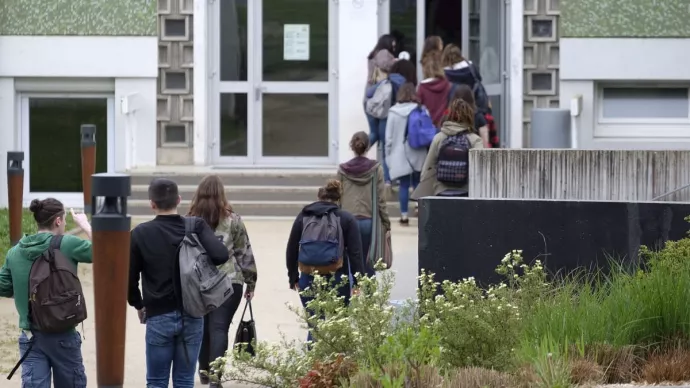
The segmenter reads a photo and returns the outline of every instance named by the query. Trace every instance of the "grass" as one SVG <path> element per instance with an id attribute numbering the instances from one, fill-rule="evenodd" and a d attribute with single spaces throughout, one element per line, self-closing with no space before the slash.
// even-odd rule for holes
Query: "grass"
<path id="1" fill-rule="evenodd" d="M 6 254 L 10 247 L 9 224 L 9 215 L 7 209 L 0 209 L 0 265 L 4 264 Z M 31 234 L 36 232 L 36 224 L 34 220 L 33 215 L 28 209 L 23 209 L 22 222 L 22 232 L 25 234 Z M 66 229 L 68 231 L 74 229 L 76 225 L 69 215 L 68 215 Z"/>

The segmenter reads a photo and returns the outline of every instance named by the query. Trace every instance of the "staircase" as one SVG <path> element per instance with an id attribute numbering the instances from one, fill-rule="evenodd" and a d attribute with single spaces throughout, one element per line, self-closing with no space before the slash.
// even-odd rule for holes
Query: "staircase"
<path id="1" fill-rule="evenodd" d="M 132 194 L 128 201 L 129 213 L 133 216 L 152 216 L 148 198 L 148 186 L 151 180 L 157 177 L 165 177 L 174 180 L 178 185 L 182 200 L 179 210 L 184 215 L 189 209 L 190 202 L 198 184 L 205 175 L 213 173 L 220 176 L 224 183 L 228 200 L 236 212 L 244 217 L 281 218 L 287 217 L 294 218 L 303 207 L 315 201 L 318 189 L 329 179 L 335 177 L 334 169 L 324 170 L 276 170 L 272 171 L 248 170 L 204 170 L 177 173 L 145 172 L 131 172 L 132 182 Z M 396 194 L 388 203 L 388 212 L 391 217 L 400 217 L 400 212 Z M 414 205 L 410 204 L 412 210 Z"/>

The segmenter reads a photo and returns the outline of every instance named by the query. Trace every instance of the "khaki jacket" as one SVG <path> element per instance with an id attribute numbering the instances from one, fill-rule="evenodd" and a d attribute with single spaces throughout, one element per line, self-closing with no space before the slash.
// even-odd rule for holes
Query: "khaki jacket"
<path id="1" fill-rule="evenodd" d="M 447 137 L 466 132 L 472 149 L 478 149 L 483 148 L 483 143 L 481 138 L 462 124 L 447 121 L 443 123 L 440 132 L 436 134 L 431 144 L 421 174 L 420 183 L 412 195 L 413 200 L 428 196 L 434 196 L 446 190 L 468 190 L 468 184 L 458 187 L 453 187 L 439 182 L 436 178 L 436 166 L 441 144 Z"/>
<path id="2" fill-rule="evenodd" d="M 341 208 L 357 217 L 364 217 L 371 218 L 373 213 L 374 207 L 378 212 L 379 218 L 385 230 L 390 230 L 390 221 L 387 210 L 386 204 L 384 178 L 383 169 L 380 163 L 372 163 L 372 167 L 360 174 L 353 174 L 345 169 L 341 166 L 338 171 L 338 177 L 342 183 L 343 187 L 343 191 L 341 199 Z M 377 205 L 372 203 L 372 185 L 376 185 L 378 201 Z M 377 176 L 377 182 L 373 182 L 375 171 Z"/>

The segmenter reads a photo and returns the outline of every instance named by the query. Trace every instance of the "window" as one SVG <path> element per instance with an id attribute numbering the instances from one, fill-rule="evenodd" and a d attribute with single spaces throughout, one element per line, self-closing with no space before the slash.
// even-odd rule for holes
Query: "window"
<path id="1" fill-rule="evenodd" d="M 602 137 L 690 137 L 690 87 L 685 85 L 632 85 L 628 86 L 606 85 L 600 87 L 598 93 L 598 109 L 595 136 Z"/>

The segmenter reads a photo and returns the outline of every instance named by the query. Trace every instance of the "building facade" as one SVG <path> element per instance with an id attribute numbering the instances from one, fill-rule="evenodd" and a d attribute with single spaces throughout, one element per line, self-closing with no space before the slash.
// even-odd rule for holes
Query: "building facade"
<path id="1" fill-rule="evenodd" d="M 689 40 L 686 0 L 598 0 L 120 0 L 4 0 L 0 5 L 0 153 L 16 149 L 26 152 L 25 197 L 53 194 L 76 206 L 80 201 L 79 124 L 97 124 L 98 171 L 120 171 L 157 168 L 174 172 L 174 166 L 217 166 L 247 169 L 330 169 L 351 156 L 348 144 L 353 133 L 368 129 L 361 104 L 366 71 L 365 59 L 381 34 L 392 32 L 417 63 L 425 36 L 435 35 L 460 46 L 464 54 L 479 65 L 505 147 L 519 148 L 530 146 L 530 111 L 536 107 L 580 107 L 573 118 L 580 148 L 686 147 L 687 141 L 689 68 L 685 65 Z M 0 190 L 0 206 L 6 205 L 6 190 Z M 1 171 L 0 186 L 4 188 L 6 176 Z"/>
<path id="2" fill-rule="evenodd" d="M 686 0 L 562 0 L 560 54 L 560 107 L 567 109 L 574 107 L 572 122 L 577 134 L 577 148 L 607 149 L 690 149 L 690 49 L 690 3 Z"/>

